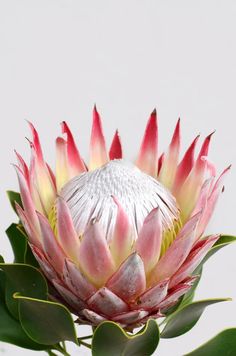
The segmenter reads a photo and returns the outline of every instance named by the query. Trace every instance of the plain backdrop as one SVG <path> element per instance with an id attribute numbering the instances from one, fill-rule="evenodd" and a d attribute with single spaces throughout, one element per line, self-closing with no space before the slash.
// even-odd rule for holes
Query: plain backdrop
<path id="1" fill-rule="evenodd" d="M 119 128 L 126 157 L 131 160 L 135 158 L 147 119 L 153 108 L 157 107 L 160 130 L 160 148 L 164 149 L 169 141 L 177 118 L 182 117 L 182 150 L 200 132 L 203 136 L 216 129 L 209 157 L 216 164 L 218 173 L 229 164 L 233 163 L 232 171 L 227 178 L 225 191 L 221 198 L 213 219 L 208 228 L 208 233 L 236 234 L 236 144 L 235 140 L 236 100 L 236 2 L 227 0 L 170 1 L 152 0 L 88 1 L 76 0 L 0 0 L 0 112 L 1 132 L 0 149 L 1 171 L 0 200 L 1 204 L 0 225 L 1 230 L 0 251 L 8 262 L 12 260 L 12 253 L 4 232 L 6 228 L 16 217 L 10 208 L 5 193 L 7 189 L 18 189 L 14 170 L 10 164 L 16 160 L 12 149 L 16 148 L 28 161 L 29 149 L 25 136 L 29 136 L 29 130 L 25 120 L 30 119 L 36 126 L 41 136 L 45 155 L 50 163 L 54 164 L 54 139 L 60 132 L 60 121 L 67 120 L 73 130 L 83 156 L 87 158 L 93 105 L 95 101 L 103 117 L 104 129 L 109 145 L 115 129 Z M 181 337 L 169 340 L 162 340 L 156 355 L 165 356 L 179 356 L 190 351 L 226 327 L 236 327 L 236 302 L 228 302 L 209 307 L 193 330 Z M 196 299 L 212 297 L 236 297 L 235 271 L 236 267 L 236 244 L 222 250 L 207 263 L 197 294 Z M 19 355 L 36 355 L 35 352 L 0 343 L 0 354 L 7 356 Z M 89 355 L 87 350 L 69 345 L 70 355 Z M 79 330 L 80 335 L 90 331 L 82 326 Z"/>

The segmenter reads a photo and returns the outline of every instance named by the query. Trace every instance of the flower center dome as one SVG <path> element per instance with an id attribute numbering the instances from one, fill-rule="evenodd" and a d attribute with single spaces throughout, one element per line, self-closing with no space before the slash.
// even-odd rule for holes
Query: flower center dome
<path id="1" fill-rule="evenodd" d="M 155 179 L 141 171 L 133 164 L 120 159 L 110 161 L 105 165 L 95 170 L 83 173 L 70 180 L 62 189 L 60 194 L 68 204 L 76 230 L 80 235 L 85 230 L 88 223 L 93 219 L 99 220 L 108 241 L 112 235 L 117 213 L 117 207 L 114 201 L 113 196 L 117 199 L 122 206 L 129 218 L 134 228 L 134 234 L 136 235 L 142 225 L 145 218 L 150 211 L 154 208 L 159 207 L 161 214 L 163 229 L 172 229 L 174 223 L 179 217 L 179 211 L 175 199 L 165 187 Z"/>

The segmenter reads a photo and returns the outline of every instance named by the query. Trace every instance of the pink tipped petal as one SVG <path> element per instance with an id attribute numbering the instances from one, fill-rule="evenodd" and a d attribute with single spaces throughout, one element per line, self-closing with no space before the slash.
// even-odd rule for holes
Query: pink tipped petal
<path id="1" fill-rule="evenodd" d="M 110 317 L 123 312 L 127 312 L 129 309 L 127 304 L 115 294 L 111 291 L 105 287 L 99 289 L 92 297 L 87 300 L 87 303 L 91 309 L 92 309 L 96 312 Z"/>
<path id="2" fill-rule="evenodd" d="M 30 176 L 31 180 L 32 194 L 36 200 L 39 199 L 45 213 L 48 214 L 51 208 L 56 196 L 56 191 L 54 183 L 50 173 L 46 164 L 43 159 L 39 158 L 34 144 L 31 144 L 31 150 L 32 154 L 31 159 Z"/>
<path id="3" fill-rule="evenodd" d="M 216 182 L 213 188 L 211 193 L 209 195 L 200 221 L 199 224 L 197 231 L 197 237 L 200 237 L 203 233 L 211 218 L 215 208 L 216 204 L 221 193 L 223 189 L 223 184 L 225 177 L 229 171 L 231 167 L 232 166 L 230 166 L 225 169 Z"/>
<path id="4" fill-rule="evenodd" d="M 112 291 L 127 302 L 135 300 L 137 296 L 144 292 L 146 285 L 146 280 L 144 266 L 141 257 L 136 253 L 131 254 L 122 264 L 118 270 L 110 279 L 107 283 L 106 286 Z"/>
<path id="5" fill-rule="evenodd" d="M 176 173 L 178 162 L 179 153 L 180 147 L 180 119 L 179 119 L 176 126 L 168 151 L 163 160 L 162 165 L 159 176 L 159 181 L 163 183 L 168 189 L 172 189 Z"/>
<path id="6" fill-rule="evenodd" d="M 44 162 L 42 150 L 40 142 L 38 133 L 32 123 L 28 121 L 28 123 L 30 127 L 32 133 L 33 141 L 33 146 L 34 146 L 37 158 L 41 164 L 44 164 Z"/>
<path id="7" fill-rule="evenodd" d="M 113 320 L 114 321 L 119 323 L 126 324 L 126 325 L 135 323 L 139 320 L 144 318 L 145 317 L 150 313 L 144 310 L 133 310 L 135 311 L 131 311 L 123 313 L 112 318 Z"/>
<path id="8" fill-rule="evenodd" d="M 114 263 L 106 240 L 104 235 L 101 231 L 99 226 L 97 222 L 90 224 L 87 230 L 84 234 L 80 247 L 79 254 L 79 260 L 80 266 L 84 273 L 87 277 L 91 283 L 98 287 L 102 286 L 111 275 L 114 271 Z"/>
<path id="9" fill-rule="evenodd" d="M 151 114 L 148 122 L 146 128 L 138 158 L 136 163 L 139 168 L 146 173 L 154 177 L 156 177 L 157 173 L 158 155 L 158 134 L 157 119 L 156 110 L 154 110 Z"/>
<path id="10" fill-rule="evenodd" d="M 38 218 L 36 213 L 35 210 L 34 204 L 32 200 L 28 185 L 24 176 L 21 170 L 16 166 L 15 166 L 19 184 L 21 197 L 26 217 L 27 215 L 27 220 L 30 220 L 32 226 L 38 239 L 40 235 L 40 230 Z"/>
<path id="11" fill-rule="evenodd" d="M 184 226 L 177 237 L 157 264 L 152 274 L 151 279 L 151 285 L 153 285 L 160 281 L 170 277 L 177 271 L 185 260 L 189 253 L 191 249 L 194 242 L 195 237 L 195 233 L 196 227 L 202 213 L 198 213 L 190 219 Z"/>
<path id="12" fill-rule="evenodd" d="M 63 271 L 64 263 L 65 259 L 65 255 L 62 249 L 57 241 L 55 236 L 48 222 L 48 221 L 42 214 L 38 213 L 38 216 L 40 224 L 42 235 L 43 246 L 45 253 L 47 256 L 50 262 L 58 273 L 62 273 Z"/>
<path id="13" fill-rule="evenodd" d="M 65 266 L 63 275 L 65 282 L 76 295 L 83 300 L 85 300 L 92 296 L 96 291 L 96 289 L 87 279 L 80 270 L 76 266 L 76 265 L 69 260 L 65 260 Z"/>
<path id="14" fill-rule="evenodd" d="M 138 298 L 136 302 L 138 304 L 139 308 L 142 308 L 146 310 L 151 310 L 156 308 L 159 304 L 166 296 L 169 283 L 169 279 L 166 279 L 155 286 L 149 289 L 140 296 Z"/>
<path id="15" fill-rule="evenodd" d="M 33 253 L 43 272 L 49 280 L 55 279 L 57 276 L 55 269 L 52 266 L 48 261 L 45 256 L 41 249 L 34 245 L 30 244 L 30 247 Z"/>
<path id="16" fill-rule="evenodd" d="M 169 293 L 168 294 L 166 298 L 159 304 L 159 308 L 162 310 L 165 310 L 176 303 L 181 296 L 185 294 L 191 289 L 192 285 L 187 283 L 182 283 L 184 284 L 180 284 Z"/>
<path id="17" fill-rule="evenodd" d="M 93 112 L 93 123 L 91 135 L 90 146 L 90 157 L 89 170 L 93 170 L 103 165 L 108 162 L 108 156 L 107 156 L 105 140 L 103 133 L 101 119 L 95 105 Z"/>
<path id="18" fill-rule="evenodd" d="M 67 151 L 68 157 L 69 167 L 71 174 L 72 177 L 78 175 L 83 172 L 86 171 L 86 168 L 83 161 L 77 148 L 72 134 L 66 122 L 64 120 L 61 125 L 62 127 L 62 133 L 65 133 L 67 136 Z"/>
<path id="19" fill-rule="evenodd" d="M 119 159 L 123 158 L 122 157 L 122 147 L 119 134 L 117 129 L 117 131 L 115 133 L 112 143 L 110 148 L 109 155 L 110 160 Z"/>
<path id="20" fill-rule="evenodd" d="M 65 252 L 73 261 L 77 261 L 79 257 L 79 237 L 77 236 L 71 216 L 70 211 L 66 203 L 63 198 L 59 197 L 58 196 L 57 203 L 57 219 L 58 235 L 60 243 L 62 247 Z"/>
<path id="21" fill-rule="evenodd" d="M 177 200 L 180 206 L 182 215 L 181 218 L 184 223 L 192 213 L 200 192 L 204 179 L 205 172 L 207 167 L 206 159 L 201 158 L 207 156 L 209 148 L 210 141 L 212 134 L 210 134 L 204 141 L 198 157 L 188 177 L 177 194 Z"/>
<path id="22" fill-rule="evenodd" d="M 66 141 L 63 138 L 59 137 L 56 140 L 56 181 L 57 191 L 59 192 L 65 183 L 68 181 L 69 177 L 68 161 L 67 156 L 67 145 Z"/>
<path id="23" fill-rule="evenodd" d="M 170 289 L 184 280 L 194 272 L 194 271 L 201 262 L 206 255 L 207 253 L 210 249 L 220 237 L 219 235 L 215 235 L 207 238 L 198 242 L 190 253 L 186 260 L 176 273 L 174 275 L 171 279 L 170 284 Z"/>
<path id="24" fill-rule="evenodd" d="M 208 197 L 209 197 L 211 186 L 212 186 L 213 178 L 208 178 L 204 183 L 201 188 L 199 196 L 194 209 L 192 215 L 194 215 L 199 212 L 201 211 L 203 212 L 206 207 Z M 204 215 L 203 213 L 202 215 Z"/>
<path id="25" fill-rule="evenodd" d="M 52 280 L 53 284 L 57 290 L 66 302 L 75 309 L 76 312 L 78 312 L 85 308 L 86 304 L 74 294 L 67 288 L 66 287 L 62 285 L 62 283 L 56 280 Z"/>
<path id="26" fill-rule="evenodd" d="M 100 324 L 102 322 L 106 320 L 107 319 L 102 316 L 98 314 L 93 311 L 88 309 L 84 309 L 83 312 L 84 317 L 91 323 L 95 326 Z"/>
<path id="27" fill-rule="evenodd" d="M 132 236 L 131 226 L 129 220 L 129 219 L 126 213 L 120 204 L 114 196 L 113 198 L 114 201 L 117 206 L 117 214 L 116 221 L 111 242 L 110 247 L 111 252 L 113 257 L 117 267 L 118 266 L 128 257 L 128 256 L 131 252 L 133 239 Z"/>
<path id="28" fill-rule="evenodd" d="M 27 183 L 29 189 L 30 191 L 30 180 L 29 171 L 28 167 L 25 162 L 21 155 L 16 151 L 15 152 L 15 153 L 17 157 L 18 162 L 21 170 L 22 171 Z"/>
<path id="29" fill-rule="evenodd" d="M 39 232 L 36 230 L 35 226 L 33 226 L 31 221 L 29 217 L 27 216 L 25 212 L 18 203 L 15 203 L 16 210 L 19 217 L 22 223 L 29 238 L 29 241 L 35 245 L 39 247 L 41 247 L 41 244 Z"/>
<path id="30" fill-rule="evenodd" d="M 161 217 L 159 209 L 155 207 L 148 215 L 144 221 L 143 225 L 140 232 L 136 244 L 136 248 L 135 246 L 137 252 L 141 257 L 143 261 L 145 268 L 146 274 L 147 276 L 156 264 L 159 258 L 161 249 L 162 239 L 162 230 Z"/>
<path id="31" fill-rule="evenodd" d="M 194 154 L 196 145 L 198 140 L 200 136 L 198 135 L 193 141 L 192 143 L 186 152 L 182 160 L 179 165 L 178 165 L 176 174 L 175 179 L 173 191 L 175 192 L 179 189 L 180 189 L 182 185 L 192 169 L 192 168 L 194 164 Z"/>
<path id="32" fill-rule="evenodd" d="M 210 175 L 210 177 L 215 177 L 216 175 L 216 169 L 215 165 L 207 158 L 208 157 L 202 156 L 201 160 L 206 162 L 206 166 L 208 171 Z"/>

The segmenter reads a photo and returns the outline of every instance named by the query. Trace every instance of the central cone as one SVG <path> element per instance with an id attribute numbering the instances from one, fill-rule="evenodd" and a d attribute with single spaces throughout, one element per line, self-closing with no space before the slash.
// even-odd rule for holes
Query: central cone
<path id="1" fill-rule="evenodd" d="M 113 196 L 117 199 L 124 209 L 130 220 L 130 222 L 134 229 L 134 236 L 136 236 L 141 227 L 146 216 L 152 209 L 158 207 L 161 213 L 163 229 L 172 229 L 174 221 L 179 218 L 179 213 L 175 199 L 167 189 L 152 177 L 142 172 L 134 165 L 123 160 L 113 160 L 105 165 L 93 171 L 87 172 L 75 177 L 66 184 L 62 189 L 60 194 L 65 200 L 69 206 L 74 224 L 78 234 L 82 234 L 91 220 L 95 219 L 99 221 L 108 240 L 111 238 L 117 214 L 117 207 L 114 201 Z"/>

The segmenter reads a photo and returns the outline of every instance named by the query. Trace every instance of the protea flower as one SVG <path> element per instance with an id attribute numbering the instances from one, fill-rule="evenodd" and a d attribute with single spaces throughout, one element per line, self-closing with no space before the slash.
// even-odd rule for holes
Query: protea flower
<path id="1" fill-rule="evenodd" d="M 123 157 L 122 148 L 118 132 L 116 132 L 108 154 L 106 148 L 100 116 L 94 107 L 89 159 L 87 166 L 81 157 L 69 127 L 64 121 L 62 125 L 62 133 L 66 136 L 56 138 L 56 167 L 54 173 L 44 160 L 37 131 L 30 122 L 33 139 L 30 143 L 32 155 L 29 169 L 22 157 L 17 153 L 19 164 L 17 170 L 23 207 L 17 206 L 17 211 L 29 238 L 29 244 L 43 272 L 58 294 L 55 298 L 59 298 L 76 315 L 81 323 L 96 325 L 105 320 L 112 320 L 127 328 L 143 324 L 150 318 L 159 318 L 190 289 L 195 278 L 194 271 L 219 236 L 215 235 L 203 238 L 203 234 L 223 187 L 223 179 L 229 167 L 216 179 L 215 167 L 207 158 L 211 135 L 205 139 L 196 160 L 193 155 L 199 136 L 197 135 L 179 163 L 180 137 L 180 121 L 178 120 L 170 145 L 166 152 L 158 157 L 158 133 L 156 111 L 153 111 L 148 122 L 136 163 L 127 162 Z"/>

